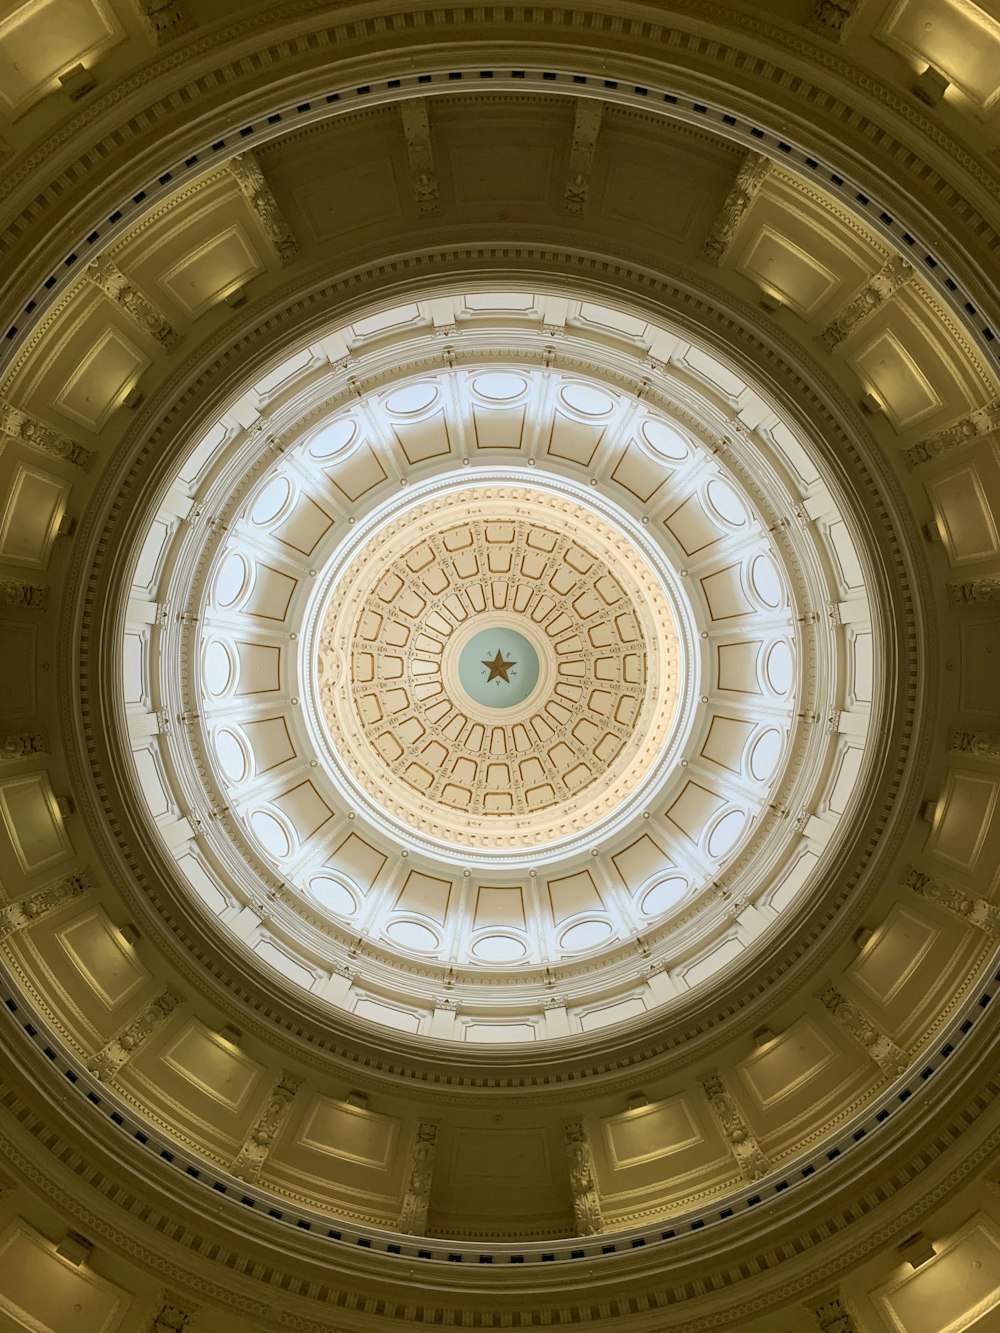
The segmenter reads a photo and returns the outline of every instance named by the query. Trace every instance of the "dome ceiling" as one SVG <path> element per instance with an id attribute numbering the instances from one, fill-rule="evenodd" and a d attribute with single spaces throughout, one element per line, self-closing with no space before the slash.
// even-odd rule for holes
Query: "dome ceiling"
<path id="1" fill-rule="evenodd" d="M 974 76 L 932 102 L 971 29 L 950 4 L 775 7 L 772 18 L 728 8 L 398 11 L 188 0 L 34 0 L 0 22 L 0 65 L 19 74 L 1 110 L 5 338 L 0 357 L 3 768 L 0 772 L 0 1046 L 0 1321 L 110 1333 L 149 1323 L 217 1332 L 563 1325 L 780 1333 L 818 1324 L 923 1333 L 995 1314 L 998 1207 L 980 1172 L 995 1149 L 1000 783 L 997 776 L 997 313 L 988 275 L 995 207 L 989 24 Z M 894 1247 L 921 1228 L 913 1272 Z"/>
<path id="2" fill-rule="evenodd" d="M 534 1042 L 637 1019 L 755 957 L 788 906 L 804 907 L 835 851 L 865 765 L 879 657 L 861 552 L 804 432 L 790 426 L 732 366 L 631 313 L 576 299 L 564 350 L 576 364 L 569 374 L 544 369 L 546 292 L 500 291 L 448 295 L 456 324 L 443 370 L 428 299 L 379 312 L 373 337 L 364 318 L 324 338 L 350 338 L 360 378 L 371 368 L 372 389 L 344 403 L 318 340 L 242 390 L 257 414 L 248 428 L 227 415 L 194 439 L 140 545 L 131 596 L 175 608 L 165 623 L 126 624 L 122 653 L 123 726 L 145 702 L 186 723 L 130 743 L 138 790 L 182 884 L 286 980 L 359 1017 L 409 1033 L 477 1043 Z M 636 395 L 628 371 L 652 340 L 674 337 L 675 351 Z M 530 655 L 530 689 L 508 707 L 502 673 Z M 759 427 L 733 430 L 740 412 L 753 412 Z M 807 506 L 824 515 L 815 528 L 802 520 Z M 178 830 L 174 809 L 193 812 Z"/>

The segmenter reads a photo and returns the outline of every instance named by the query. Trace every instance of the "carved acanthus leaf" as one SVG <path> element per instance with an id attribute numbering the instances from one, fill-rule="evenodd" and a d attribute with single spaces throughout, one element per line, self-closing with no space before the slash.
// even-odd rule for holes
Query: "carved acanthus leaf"
<path id="1" fill-rule="evenodd" d="M 416 1141 L 413 1150 L 410 1173 L 402 1205 L 398 1229 L 403 1233 L 423 1235 L 427 1234 L 429 1209 L 437 1144 L 437 1125 L 432 1122 L 421 1122 L 418 1126 Z"/>
<path id="2" fill-rule="evenodd" d="M 885 1034 L 863 1013 L 859 1007 L 830 985 L 823 990 L 818 997 L 827 1009 L 852 1038 L 862 1046 L 887 1077 L 893 1078 L 905 1072 L 909 1063 L 906 1053 Z"/>
<path id="3" fill-rule="evenodd" d="M 165 348 L 171 351 L 180 341 L 180 335 L 164 316 L 115 264 L 109 255 L 102 255 L 90 263 L 85 270 L 85 276 L 101 291 L 123 309 L 136 324 Z"/>
<path id="4" fill-rule="evenodd" d="M 92 452 L 74 440 L 42 422 L 27 412 L 0 398 L 0 430 L 19 442 L 35 448 L 58 460 L 86 469 L 92 458 Z"/>
<path id="5" fill-rule="evenodd" d="M 257 1181 L 279 1131 L 303 1082 L 302 1078 L 285 1071 L 280 1081 L 270 1095 L 233 1162 L 233 1172 L 250 1183 Z"/>
<path id="6" fill-rule="evenodd" d="M 577 100 L 568 175 L 564 193 L 564 209 L 570 213 L 581 214 L 589 196 L 593 165 L 602 114 L 602 103 L 597 99 L 581 98 Z"/>
<path id="7" fill-rule="evenodd" d="M 576 1234 L 581 1236 L 599 1234 L 605 1229 L 593 1155 L 584 1125 L 581 1121 L 567 1122 L 564 1128 L 564 1138 L 573 1208 Z"/>
<path id="8" fill-rule="evenodd" d="M 168 988 L 157 997 L 134 1019 L 89 1060 L 87 1068 L 98 1078 L 106 1082 L 126 1063 L 130 1060 L 150 1037 L 166 1020 L 181 1001 L 180 997 Z"/>
<path id="9" fill-rule="evenodd" d="M 770 159 L 751 151 L 746 156 L 704 246 L 704 254 L 715 264 L 720 263 L 736 235 L 754 198 L 760 189 L 771 167 Z"/>
<path id="10" fill-rule="evenodd" d="M 25 897 L 0 908 L 0 940 L 28 926 L 68 902 L 85 894 L 94 888 L 94 882 L 88 869 L 61 878 Z"/>
<path id="11" fill-rule="evenodd" d="M 760 1146 L 740 1108 L 718 1074 L 713 1072 L 702 1081 L 702 1086 L 714 1116 L 728 1143 L 744 1179 L 751 1181 L 765 1175 L 770 1168 L 770 1162 Z"/>
<path id="12" fill-rule="evenodd" d="M 270 243 L 283 263 L 288 263 L 298 255 L 298 244 L 268 184 L 255 154 L 249 151 L 230 157 L 227 167 L 236 180 L 243 194 L 256 214 Z"/>
<path id="13" fill-rule="evenodd" d="M 1000 428 L 1000 400 L 994 400 L 944 429 L 928 437 L 905 452 L 908 460 L 914 466 L 931 461 L 960 447 L 971 439 L 983 437 Z"/>
<path id="14" fill-rule="evenodd" d="M 418 210 L 422 214 L 436 213 L 439 203 L 439 188 L 434 166 L 430 126 L 426 98 L 404 99 L 400 104 L 400 108 L 412 184 Z"/>
<path id="15" fill-rule="evenodd" d="M 913 275 L 913 267 L 900 256 L 893 256 L 870 279 L 839 315 L 826 326 L 818 337 L 831 351 L 864 323 L 902 287 Z"/>

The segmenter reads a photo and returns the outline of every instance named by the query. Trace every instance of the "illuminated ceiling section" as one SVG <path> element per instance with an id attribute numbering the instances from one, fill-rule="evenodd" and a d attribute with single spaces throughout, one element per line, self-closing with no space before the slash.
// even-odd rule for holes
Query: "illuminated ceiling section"
<path id="1" fill-rule="evenodd" d="M 122 654 L 137 785 L 175 874 L 267 967 L 343 1009 L 410 1034 L 476 1042 L 537 1041 L 643 1016 L 754 956 L 780 913 L 816 890 L 864 771 L 877 659 L 860 550 L 801 428 L 793 428 L 735 370 L 673 332 L 583 301 L 572 302 L 559 371 L 548 365 L 545 292 L 449 295 L 455 326 L 445 349 L 422 301 L 327 334 L 276 367 L 193 444 L 139 554 Z M 186 723 L 153 732 L 137 719 L 152 707 Z M 335 365 L 350 351 L 350 383 Z"/>

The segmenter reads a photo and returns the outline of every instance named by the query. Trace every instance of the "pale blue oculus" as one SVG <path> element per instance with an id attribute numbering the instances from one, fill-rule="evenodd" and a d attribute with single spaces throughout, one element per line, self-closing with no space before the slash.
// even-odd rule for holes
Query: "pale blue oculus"
<path id="1" fill-rule="evenodd" d="M 533 691 L 539 678 L 539 663 L 536 650 L 524 635 L 508 627 L 478 631 L 460 651 L 458 662 L 458 675 L 462 688 L 472 701 L 481 706 L 504 709 L 523 703 Z"/>

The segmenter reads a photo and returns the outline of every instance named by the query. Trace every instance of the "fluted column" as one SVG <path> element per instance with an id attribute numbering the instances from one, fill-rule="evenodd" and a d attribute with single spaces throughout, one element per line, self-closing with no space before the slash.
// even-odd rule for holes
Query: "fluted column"
<path id="1" fill-rule="evenodd" d="M 258 1180 L 264 1164 L 271 1151 L 278 1132 L 288 1115 L 292 1104 L 303 1082 L 301 1078 L 285 1071 L 281 1079 L 274 1088 L 233 1161 L 233 1170 L 236 1175 L 251 1183 Z"/>
<path id="2" fill-rule="evenodd" d="M 567 1122 L 564 1128 L 564 1138 L 576 1232 L 580 1236 L 599 1234 L 604 1230 L 604 1221 L 596 1178 L 596 1170 L 592 1152 L 585 1128 L 581 1121 Z"/>
<path id="3" fill-rule="evenodd" d="M 415 1141 L 410 1172 L 402 1204 L 398 1230 L 408 1234 L 426 1235 L 437 1146 L 438 1125 L 431 1122 L 420 1122 Z"/>
<path id="4" fill-rule="evenodd" d="M 905 1072 L 909 1064 L 908 1055 L 871 1021 L 854 1002 L 850 1001 L 830 984 L 817 997 L 835 1019 L 866 1052 L 888 1078 L 893 1078 Z"/>
<path id="5" fill-rule="evenodd" d="M 713 1071 L 703 1080 L 701 1085 L 715 1119 L 745 1180 L 752 1181 L 765 1175 L 770 1168 L 770 1161 L 760 1146 L 741 1109 L 717 1072 Z"/>

